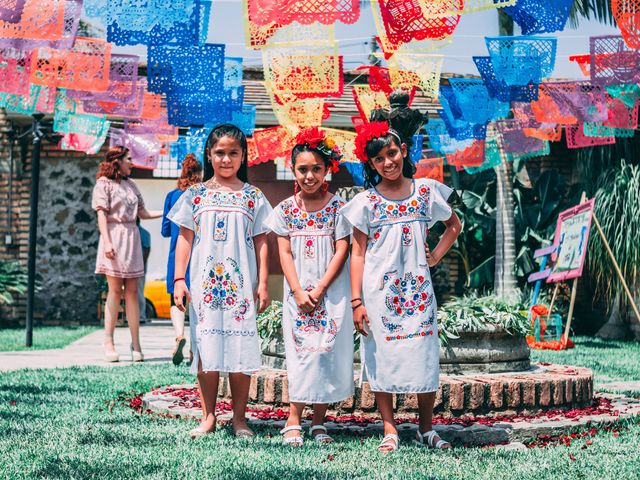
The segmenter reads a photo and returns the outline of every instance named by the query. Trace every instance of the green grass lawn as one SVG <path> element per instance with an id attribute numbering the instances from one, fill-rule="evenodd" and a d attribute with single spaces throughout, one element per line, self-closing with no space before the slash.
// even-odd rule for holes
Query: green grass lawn
<path id="1" fill-rule="evenodd" d="M 90 333 L 94 332 L 99 327 L 95 326 L 42 326 L 33 328 L 33 347 L 25 347 L 25 328 L 0 329 L 0 351 L 13 351 L 32 350 L 55 349 L 62 348 Z"/>
<path id="2" fill-rule="evenodd" d="M 255 440 L 236 440 L 225 427 L 214 435 L 195 441 L 188 440 L 187 433 L 196 423 L 190 421 L 138 414 L 117 400 L 156 386 L 193 381 L 185 366 L 143 364 L 116 368 L 91 367 L 50 370 L 26 370 L 0 374 L 0 478 L 26 478 L 175 479 L 179 478 L 282 479 L 341 478 L 534 479 L 640 479 L 640 424 L 634 420 L 618 434 L 602 432 L 592 438 L 593 444 L 586 446 L 584 438 L 576 440 L 569 446 L 552 446 L 515 452 L 478 448 L 457 448 L 450 452 L 421 450 L 404 437 L 399 451 L 385 455 L 375 451 L 380 438 L 338 434 L 333 446 L 318 446 L 309 442 L 300 449 L 284 448 L 275 429 L 261 428 Z M 600 377 L 639 379 L 640 349 L 638 344 L 615 342 L 607 349 L 607 343 L 582 338 L 575 350 L 566 352 L 534 352 L 535 360 L 590 366 Z"/>

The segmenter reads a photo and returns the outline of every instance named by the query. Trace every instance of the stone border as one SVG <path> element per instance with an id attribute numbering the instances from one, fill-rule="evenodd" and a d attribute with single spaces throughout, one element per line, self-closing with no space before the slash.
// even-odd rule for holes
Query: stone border
<path id="1" fill-rule="evenodd" d="M 589 404 L 593 397 L 593 372 L 587 368 L 546 364 L 539 364 L 527 372 L 462 375 L 440 375 L 440 388 L 436 396 L 434 412 L 439 415 L 447 417 L 458 417 L 465 414 L 483 414 L 499 412 L 539 411 L 559 407 L 581 407 Z M 278 407 L 289 406 L 287 371 L 264 369 L 252 375 L 249 397 L 251 403 Z M 355 395 L 331 407 L 337 415 L 345 414 L 375 412 L 376 407 L 374 395 L 366 381 L 360 388 L 357 378 Z M 394 410 L 399 413 L 411 413 L 417 411 L 417 396 L 413 394 L 394 395 Z M 228 378 L 221 378 L 219 393 L 220 399 L 229 400 L 231 394 Z"/>
<path id="2" fill-rule="evenodd" d="M 512 422 L 502 421 L 489 426 L 477 422 L 467 426 L 456 424 L 436 424 L 434 428 L 443 438 L 457 445 L 471 445 L 478 446 L 494 444 L 515 444 L 535 440 L 542 435 L 560 435 L 576 429 L 599 425 L 611 424 L 624 419 L 640 416 L 640 400 L 612 394 L 602 394 L 601 397 L 610 400 L 613 411 L 609 414 L 601 414 L 587 415 L 577 418 L 558 417 L 552 418 L 541 416 L 528 421 L 520 420 Z M 180 400 L 177 396 L 149 392 L 142 397 L 143 411 L 147 411 L 192 419 L 200 418 L 200 410 L 175 404 Z M 382 423 L 378 420 L 366 425 L 354 423 L 329 421 L 324 424 L 331 432 L 355 432 L 374 435 L 382 433 Z M 264 420 L 253 413 L 249 413 L 250 424 L 277 429 L 284 427 L 285 420 Z M 400 433 L 413 432 L 417 429 L 414 423 L 402 423 L 397 426 Z M 218 414 L 218 422 L 226 422 L 231 420 L 231 412 Z M 185 388 L 187 385 L 176 385 L 175 388 Z M 309 422 L 304 420 L 303 424 L 307 426 Z"/>

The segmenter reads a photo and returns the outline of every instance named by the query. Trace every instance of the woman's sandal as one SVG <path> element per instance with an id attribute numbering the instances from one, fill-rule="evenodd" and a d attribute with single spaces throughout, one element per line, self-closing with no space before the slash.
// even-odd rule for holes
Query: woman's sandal
<path id="1" fill-rule="evenodd" d="M 434 441 L 435 437 L 439 437 L 435 430 L 431 430 L 423 433 L 418 430 L 416 433 L 416 438 L 415 443 L 421 446 L 425 446 L 432 449 L 448 449 L 452 448 L 450 443 L 444 440 L 440 439 L 434 445 Z M 445 446 L 448 445 L 448 447 Z"/>
<path id="2" fill-rule="evenodd" d="M 302 435 L 304 431 L 300 425 L 292 425 L 290 426 L 286 426 L 279 432 L 283 435 L 291 431 L 300 431 L 300 435 L 288 437 L 283 437 L 283 444 L 291 446 L 302 446 L 304 442 Z"/>
<path id="3" fill-rule="evenodd" d="M 378 447 L 378 451 L 385 453 L 391 452 L 397 450 L 399 446 L 399 435 L 390 433 L 384 436 L 381 442 Z"/>
<path id="4" fill-rule="evenodd" d="M 315 425 L 310 428 L 309 432 L 315 441 L 323 444 L 327 444 L 334 443 L 334 439 L 327 434 L 327 428 L 323 425 Z M 324 432 L 314 436 L 314 431 L 319 431 Z"/>

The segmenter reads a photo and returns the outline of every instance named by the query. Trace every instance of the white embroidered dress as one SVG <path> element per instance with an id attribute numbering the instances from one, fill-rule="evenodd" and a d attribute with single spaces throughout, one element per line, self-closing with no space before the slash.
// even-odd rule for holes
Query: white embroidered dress
<path id="1" fill-rule="evenodd" d="M 340 211 L 354 227 L 368 235 L 363 278 L 362 295 L 370 323 L 367 329 L 370 335 L 361 337 L 361 354 L 362 362 L 361 381 L 368 381 L 372 391 L 399 393 L 423 393 L 436 391 L 439 386 L 439 345 L 436 312 L 437 308 L 426 255 L 427 230 L 437 222 L 449 219 L 453 212 L 446 201 L 452 192 L 450 188 L 432 179 L 414 179 L 412 195 L 402 200 L 387 199 L 373 188 L 359 194 Z"/>
<path id="2" fill-rule="evenodd" d="M 194 231 L 194 236 L 190 262 L 190 292 L 197 325 L 192 372 L 196 373 L 199 360 L 203 371 L 234 372 L 252 373 L 261 367 L 261 351 L 256 322 L 256 308 L 253 295 L 257 286 L 258 270 L 253 237 L 268 231 L 265 222 L 272 209 L 262 192 L 257 188 L 246 183 L 240 191 L 228 192 L 210 190 L 202 183 L 187 189 L 168 214 L 168 218 L 176 224 Z"/>
<path id="3" fill-rule="evenodd" d="M 294 402 L 317 403 L 335 403 L 351 396 L 354 390 L 353 371 L 353 324 L 349 302 L 350 282 L 348 259 L 341 271 L 328 288 L 325 297 L 311 313 L 304 313 L 298 307 L 293 294 L 285 277 L 283 301 L 283 328 L 288 379 L 289 399 Z M 335 241 L 350 236 L 352 227 L 337 211 L 346 203 L 340 197 L 335 196 L 320 210 L 307 212 L 298 206 L 294 197 L 287 198 L 275 208 L 267 224 L 276 234 L 289 237 L 295 268 L 302 288 L 311 291 L 324 275 L 329 264 L 335 253 Z"/>

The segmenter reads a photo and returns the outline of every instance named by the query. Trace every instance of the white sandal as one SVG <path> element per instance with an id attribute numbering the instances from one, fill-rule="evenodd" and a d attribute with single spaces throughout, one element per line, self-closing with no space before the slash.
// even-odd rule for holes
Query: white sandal
<path id="1" fill-rule="evenodd" d="M 331 443 L 335 442 L 333 438 L 327 434 L 327 428 L 323 425 L 315 425 L 310 428 L 309 433 L 313 438 L 317 442 L 325 444 Z M 321 431 L 324 432 L 317 435 L 313 435 L 315 431 Z"/>
<path id="2" fill-rule="evenodd" d="M 384 436 L 381 442 L 378 447 L 378 450 L 384 453 L 388 453 L 397 450 L 399 446 L 399 435 L 390 433 Z"/>
<path id="3" fill-rule="evenodd" d="M 288 432 L 293 431 L 299 431 L 300 435 L 288 437 L 283 437 L 283 444 L 293 446 L 302 446 L 304 442 L 302 435 L 304 431 L 300 425 L 292 425 L 290 426 L 286 426 L 279 432 L 283 435 Z"/>
<path id="4" fill-rule="evenodd" d="M 450 443 L 444 440 L 440 439 L 434 444 L 434 438 L 439 435 L 435 430 L 431 430 L 423 433 L 418 430 L 416 433 L 416 439 L 414 442 L 419 445 L 427 447 L 433 449 L 445 449 L 444 446 L 449 444 L 449 448 L 452 448 Z"/>

